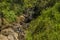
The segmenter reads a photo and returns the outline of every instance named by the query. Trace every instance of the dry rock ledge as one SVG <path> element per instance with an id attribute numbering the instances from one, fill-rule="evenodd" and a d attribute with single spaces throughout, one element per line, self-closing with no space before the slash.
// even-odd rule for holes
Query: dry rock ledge
<path id="1" fill-rule="evenodd" d="M 24 17 L 26 16 L 21 16 L 19 17 L 18 18 L 17 23 L 15 22 L 11 24 L 7 25 L 4 25 L 0 26 L 0 40 L 25 40 L 25 31 L 28 26 L 29 23 L 22 22 L 26 20 L 25 19 Z M 23 18 L 24 19 L 19 19 L 19 18 Z M 21 21 L 21 22 L 20 23 L 20 21 Z"/>
<path id="2" fill-rule="evenodd" d="M 21 25 L 17 23 L 13 25 L 11 25 L 6 27 L 2 26 L 4 28 L 1 28 L 0 35 L 0 40 L 25 40 L 24 36 L 25 34 L 24 30 L 25 30 L 22 25 Z"/>

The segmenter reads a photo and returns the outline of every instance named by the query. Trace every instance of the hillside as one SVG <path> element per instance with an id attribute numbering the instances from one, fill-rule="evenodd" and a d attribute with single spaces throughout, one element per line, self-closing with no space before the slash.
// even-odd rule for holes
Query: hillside
<path id="1" fill-rule="evenodd" d="M 0 40 L 60 40 L 60 0 L 0 0 Z"/>

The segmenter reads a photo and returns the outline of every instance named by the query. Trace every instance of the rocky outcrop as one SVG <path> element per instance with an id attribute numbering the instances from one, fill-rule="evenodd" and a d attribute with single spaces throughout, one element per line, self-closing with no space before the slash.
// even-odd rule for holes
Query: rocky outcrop
<path id="1" fill-rule="evenodd" d="M 1 31 L 2 36 L 3 35 L 5 35 L 1 37 L 3 37 L 3 40 L 6 40 L 4 39 L 11 40 L 18 40 L 17 36 L 18 38 L 18 33 L 14 32 L 11 28 L 8 28 Z M 5 39 L 4 38 L 5 36 Z M 2 40 L 2 39 L 1 38 L 1 40 Z"/>
<path id="2" fill-rule="evenodd" d="M 7 23 L 6 25 L 6 23 L 1 25 L 0 28 L 0 40 L 25 40 L 25 31 L 29 25 L 29 23 L 26 23 L 24 22 L 26 18 L 23 18 L 26 16 L 21 15 L 23 16 L 18 17 L 16 22 L 14 22 L 10 24 Z M 0 21 L 0 23 L 1 23 L 1 22 Z"/>
<path id="3" fill-rule="evenodd" d="M 6 40 L 4 39 L 9 40 L 25 40 L 24 35 L 25 37 L 25 31 L 24 33 L 25 30 L 23 26 L 17 23 L 14 23 L 14 24 L 1 28 L 0 36 L 0 40 Z"/>
<path id="4" fill-rule="evenodd" d="M 5 36 L 1 34 L 0 35 L 0 40 L 7 40 L 9 39 Z"/>

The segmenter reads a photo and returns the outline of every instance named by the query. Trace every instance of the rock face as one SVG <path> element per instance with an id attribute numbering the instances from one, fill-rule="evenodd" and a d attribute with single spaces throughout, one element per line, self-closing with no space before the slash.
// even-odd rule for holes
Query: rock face
<path id="1" fill-rule="evenodd" d="M 7 40 L 9 39 L 5 36 L 1 34 L 0 35 L 0 40 Z"/>
<path id="2" fill-rule="evenodd" d="M 19 22 L 15 22 L 11 24 L 6 23 L 8 24 L 6 25 L 5 26 L 6 22 L 4 25 L 1 25 L 1 21 L 0 23 L 1 27 L 0 25 L 0 40 L 25 40 L 25 30 L 27 29 L 28 25 L 29 24 L 24 22 L 25 20 L 26 19 L 22 16 L 21 16 L 16 20 Z M 21 18 L 22 18 L 22 19 L 21 20 Z"/>
<path id="3" fill-rule="evenodd" d="M 18 38 L 18 34 L 15 32 L 10 28 L 7 29 L 5 29 L 1 31 L 1 34 L 7 37 L 8 40 L 18 40 L 17 36 Z"/>
<path id="4" fill-rule="evenodd" d="M 0 40 L 26 40 L 24 38 L 25 32 L 24 34 L 24 30 L 22 26 L 22 25 L 15 23 L 16 24 L 12 24 L 12 26 L 9 26 L 5 28 L 0 31 Z"/>

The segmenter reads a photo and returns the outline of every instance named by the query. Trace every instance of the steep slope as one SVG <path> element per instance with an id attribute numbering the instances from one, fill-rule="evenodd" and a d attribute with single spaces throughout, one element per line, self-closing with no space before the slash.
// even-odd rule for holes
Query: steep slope
<path id="1" fill-rule="evenodd" d="M 31 21 L 30 26 L 28 29 L 27 31 L 26 29 L 26 40 L 60 40 L 60 31 L 59 33 L 60 29 L 60 9 L 59 11 L 60 7 L 60 2 L 57 3 L 51 8 L 46 9 L 48 10 L 44 10 L 40 13 L 42 14 L 37 18 L 35 20 Z"/>

